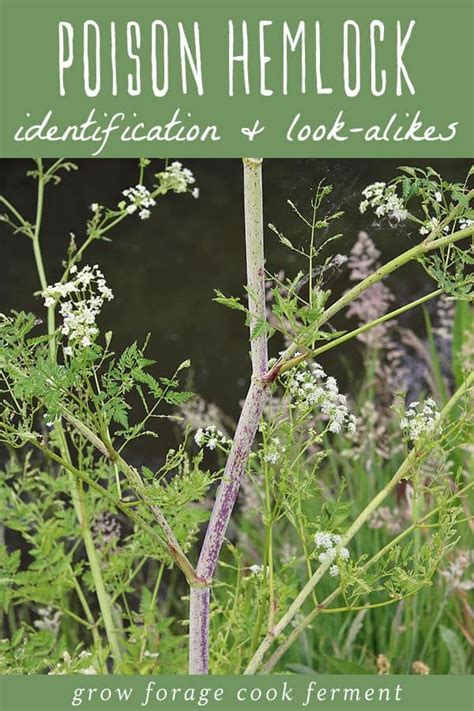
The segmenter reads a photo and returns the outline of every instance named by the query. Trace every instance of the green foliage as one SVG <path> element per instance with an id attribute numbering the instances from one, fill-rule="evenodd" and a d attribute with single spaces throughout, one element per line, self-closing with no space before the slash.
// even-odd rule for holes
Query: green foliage
<path id="1" fill-rule="evenodd" d="M 98 395 L 98 400 L 108 428 L 114 423 L 119 425 L 123 428 L 116 431 L 116 436 L 124 438 L 127 442 L 145 434 L 150 434 L 149 430 L 145 431 L 145 425 L 151 419 L 156 419 L 156 412 L 159 406 L 165 404 L 177 406 L 185 403 L 192 397 L 192 393 L 179 391 L 179 382 L 174 375 L 172 378 L 162 377 L 155 378 L 150 372 L 150 367 L 155 365 L 155 361 L 145 356 L 146 343 L 142 349 L 135 342 L 123 352 L 118 359 L 112 358 L 106 371 L 100 378 L 100 387 Z M 132 408 L 127 399 L 134 393 L 138 394 L 145 411 L 145 415 L 141 421 L 131 425 L 129 421 L 129 413 Z"/>
<path id="2" fill-rule="evenodd" d="M 462 644 L 459 638 L 453 630 L 441 625 L 440 630 L 441 637 L 448 650 L 450 658 L 450 663 L 449 674 L 465 674 L 467 671 L 466 655 Z"/>
<path id="3" fill-rule="evenodd" d="M 268 273 L 270 318 L 252 324 L 252 337 L 279 332 L 290 346 L 295 365 L 274 384 L 245 473 L 242 493 L 212 590 L 211 625 L 211 672 L 241 673 L 259 645 L 330 556 L 332 564 L 275 642 L 277 646 L 315 609 L 317 613 L 279 665 L 277 671 L 360 674 L 375 671 L 375 656 L 386 653 L 396 673 L 409 671 L 411 662 L 420 657 L 438 672 L 466 673 L 463 586 L 447 566 L 466 544 L 465 502 L 455 492 L 469 489 L 467 444 L 472 436 L 472 409 L 468 398 L 461 398 L 441 428 L 426 431 L 417 441 L 402 440 L 398 408 L 390 409 L 377 392 L 377 374 L 383 354 L 375 350 L 366 354 L 367 372 L 360 378 L 357 398 L 344 397 L 332 376 L 298 363 L 320 342 L 328 344 L 343 333 L 327 322 L 330 279 L 345 261 L 329 251 L 339 236 L 332 229 L 342 214 L 325 208 L 332 188 L 322 184 L 315 190 L 308 213 L 289 203 L 308 235 L 302 247 L 270 225 L 278 240 L 297 257 L 295 273 L 281 278 Z M 190 361 L 183 361 L 172 375 L 159 373 L 159 364 L 147 356 L 148 339 L 114 353 L 112 332 L 99 333 L 82 347 L 71 347 L 59 302 L 48 306 L 49 328 L 30 313 L 12 313 L 0 319 L 0 441 L 5 445 L 0 486 L 0 673 L 103 673 L 109 669 L 112 652 L 115 672 L 153 674 L 186 671 L 189 560 L 197 560 L 197 542 L 210 515 L 213 487 L 220 480 L 224 437 L 191 438 L 198 428 L 191 393 L 180 383 Z M 435 328 L 427 315 L 429 369 L 443 404 L 465 380 L 469 334 L 472 255 L 465 249 L 454 244 L 420 261 L 427 272 L 457 304 L 450 354 L 452 373 L 438 354 Z M 411 221 L 425 232 L 431 220 L 427 241 L 453 233 L 460 220 L 473 219 L 467 185 L 446 182 L 436 171 L 405 167 L 393 183 Z M 70 238 L 60 285 L 64 287 L 94 240 L 109 240 L 109 231 L 140 207 L 141 197 L 125 195 L 116 208 L 94 205 L 82 243 Z M 397 487 L 387 495 L 385 518 L 368 518 L 340 550 L 336 548 L 365 507 L 387 488 L 409 449 L 415 454 Z M 185 424 L 176 447 L 165 452 L 161 444 L 152 462 L 144 463 L 129 444 L 141 437 L 158 438 L 163 422 Z M 177 163 L 155 174 L 148 200 L 173 192 L 190 192 L 191 178 Z M 40 160 L 32 174 L 41 191 L 76 166 L 58 160 L 47 169 Z M 37 230 L 2 198 L 9 211 L 6 223 L 39 246 Z M 215 302 L 250 316 L 243 302 L 216 289 Z M 149 161 L 139 161 L 139 184 L 143 186 Z M 320 535 L 329 536 L 330 545 L 317 543 Z M 421 399 L 429 395 L 429 378 Z"/>
<path id="4" fill-rule="evenodd" d="M 453 328 L 452 369 L 456 385 L 459 387 L 463 381 L 463 376 L 467 368 L 466 360 L 464 350 L 468 348 L 468 343 L 470 336 L 472 339 L 473 327 L 473 308 L 468 305 L 465 301 L 460 301 L 456 306 L 455 318 Z"/>
<path id="5" fill-rule="evenodd" d="M 370 670 L 369 668 L 348 660 L 334 657 L 328 659 L 328 672 L 332 674 L 343 674 L 358 675 L 369 674 Z"/>
<path id="6" fill-rule="evenodd" d="M 474 282 L 474 275 L 472 272 L 472 266 L 474 263 L 474 257 L 470 256 L 465 250 L 459 248 L 455 245 L 451 245 L 451 249 L 445 249 L 443 254 L 424 257 L 420 260 L 429 275 L 446 294 L 458 300 L 472 300 L 472 290 Z"/>
<path id="7" fill-rule="evenodd" d="M 241 302 L 239 298 L 235 297 L 227 297 L 221 292 L 222 291 L 215 289 L 216 296 L 213 300 L 217 303 L 224 306 L 234 310 L 238 310 L 248 313 L 248 311 L 245 307 Z"/>

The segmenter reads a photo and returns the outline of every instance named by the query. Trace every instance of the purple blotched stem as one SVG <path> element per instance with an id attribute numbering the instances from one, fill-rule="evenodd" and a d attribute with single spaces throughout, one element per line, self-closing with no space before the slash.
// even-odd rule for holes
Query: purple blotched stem
<path id="1" fill-rule="evenodd" d="M 202 589 L 198 588 L 191 588 L 189 622 L 189 674 L 207 674 L 208 671 L 209 617 L 210 587 Z"/>
<path id="2" fill-rule="evenodd" d="M 194 674 L 207 674 L 209 655 L 209 617 L 210 587 L 225 537 L 227 528 L 238 494 L 247 463 L 256 435 L 266 398 L 269 382 L 261 377 L 266 373 L 268 365 L 267 335 L 264 328 L 259 328 L 260 335 L 251 339 L 252 381 L 239 420 L 231 449 L 217 494 L 196 570 L 198 576 L 209 583 L 209 588 L 191 587 L 189 642 L 189 673 Z M 246 242 L 247 284 L 249 298 L 250 324 L 251 334 L 266 319 L 263 229 L 262 159 L 244 159 L 245 238 Z"/>

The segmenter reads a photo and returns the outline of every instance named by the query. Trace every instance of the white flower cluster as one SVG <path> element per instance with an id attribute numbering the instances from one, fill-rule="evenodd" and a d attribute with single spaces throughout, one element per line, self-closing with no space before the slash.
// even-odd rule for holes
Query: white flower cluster
<path id="1" fill-rule="evenodd" d="M 185 193 L 189 189 L 192 195 L 196 200 L 199 196 L 199 190 L 197 187 L 190 189 L 190 186 L 194 185 L 195 179 L 191 170 L 183 167 L 182 163 L 178 161 L 173 161 L 163 172 L 158 173 L 156 177 L 160 179 L 160 187 L 165 191 L 172 191 L 176 193 Z"/>
<path id="2" fill-rule="evenodd" d="M 472 225 L 474 224 L 474 220 L 467 218 L 460 218 L 459 223 L 459 229 L 462 230 L 466 229 Z"/>
<path id="3" fill-rule="evenodd" d="M 87 667 L 82 667 L 79 665 L 87 663 L 92 656 L 92 654 L 85 650 L 81 651 L 77 658 L 74 660 L 66 649 L 62 656 L 63 662 L 59 662 L 53 669 L 52 671 L 48 672 L 48 675 L 60 675 L 69 674 L 73 671 L 80 674 L 87 675 L 95 675 L 98 673 L 94 666 L 90 665 Z"/>
<path id="4" fill-rule="evenodd" d="M 114 298 L 112 291 L 107 285 L 103 274 L 96 264 L 92 267 L 85 265 L 80 272 L 75 264 L 70 269 L 71 280 L 64 283 L 59 282 L 46 288 L 43 293 L 44 305 L 48 308 L 62 301 L 59 311 L 64 320 L 60 331 L 68 340 L 68 345 L 64 350 L 66 355 L 73 356 L 73 346 L 87 347 L 91 345 L 94 338 L 99 332 L 95 322 L 105 301 L 110 301 Z"/>
<path id="5" fill-rule="evenodd" d="M 206 447 L 211 451 L 216 449 L 219 444 L 226 446 L 231 444 L 231 440 L 226 437 L 223 432 L 214 425 L 211 425 L 205 428 L 199 428 L 196 432 L 194 436 L 195 443 L 200 447 Z"/>
<path id="6" fill-rule="evenodd" d="M 440 222 L 438 218 L 432 217 L 423 224 L 419 230 L 420 235 L 428 235 L 434 230 L 440 226 Z M 474 220 L 467 218 L 459 218 L 458 229 L 462 230 L 467 228 L 474 224 Z M 446 234 L 450 233 L 452 225 L 448 224 L 443 228 L 443 232 Z"/>
<path id="7" fill-rule="evenodd" d="M 129 200 L 130 204 L 125 208 L 127 213 L 131 215 L 137 212 L 141 220 L 149 219 L 151 213 L 150 209 L 156 205 L 156 201 L 151 195 L 148 189 L 144 186 L 138 183 L 136 186 L 124 190 L 122 194 Z"/>
<path id="8" fill-rule="evenodd" d="M 421 406 L 419 402 L 412 402 L 409 406 L 405 414 L 400 423 L 400 426 L 406 437 L 413 442 L 416 442 L 425 436 L 430 437 L 434 435 L 438 427 L 440 419 L 440 414 L 433 399 L 429 398 Z"/>
<path id="9" fill-rule="evenodd" d="M 277 464 L 282 458 L 287 448 L 283 445 L 278 437 L 274 437 L 270 442 L 263 457 L 264 461 L 271 464 Z"/>
<path id="10" fill-rule="evenodd" d="M 357 421 L 354 415 L 348 409 L 346 396 L 339 393 L 337 382 L 334 377 L 328 377 L 320 365 L 316 363 L 309 367 L 305 365 L 295 373 L 290 372 L 288 381 L 289 391 L 298 409 L 308 409 L 318 406 L 322 413 L 329 422 L 328 428 L 331 433 L 340 433 L 344 427 L 350 433 L 356 432 Z"/>
<path id="11" fill-rule="evenodd" d="M 40 618 L 33 622 L 35 628 L 41 631 L 45 631 L 52 632 L 55 636 L 59 633 L 61 618 L 63 614 L 61 611 L 56 611 L 51 607 L 41 607 L 36 610 Z"/>
<path id="12" fill-rule="evenodd" d="M 332 566 L 329 569 L 329 573 L 331 577 L 337 577 L 339 574 L 339 568 L 337 564 L 338 561 L 347 561 L 350 557 L 350 551 L 345 547 L 341 548 L 337 554 L 336 550 L 336 546 L 340 544 L 342 539 L 341 535 L 322 532 L 320 532 L 314 535 L 314 540 L 316 548 L 321 551 L 318 557 L 319 563 L 324 563 L 330 561 L 334 561 Z"/>
<path id="13" fill-rule="evenodd" d="M 332 259 L 330 265 L 330 266 L 334 266 L 339 268 L 346 264 L 347 263 L 349 258 L 347 255 L 341 254 L 336 254 Z"/>
<path id="14" fill-rule="evenodd" d="M 438 218 L 432 217 L 426 222 L 422 226 L 419 230 L 419 232 L 422 236 L 430 234 L 434 230 L 438 228 L 440 224 Z M 449 231 L 449 226 L 448 229 Z"/>
<path id="15" fill-rule="evenodd" d="M 385 182 L 375 182 L 364 189 L 362 193 L 365 199 L 359 204 L 359 209 L 362 214 L 366 212 L 369 207 L 374 209 L 376 216 L 380 218 L 385 216 L 398 222 L 405 220 L 408 214 L 402 199 L 398 196 L 395 185 L 387 186 Z"/>

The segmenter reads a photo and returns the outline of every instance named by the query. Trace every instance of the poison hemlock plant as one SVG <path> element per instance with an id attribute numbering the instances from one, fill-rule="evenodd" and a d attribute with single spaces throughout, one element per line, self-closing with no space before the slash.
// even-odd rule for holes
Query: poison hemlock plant
<path id="1" fill-rule="evenodd" d="M 457 542 L 465 517 L 464 498 L 469 491 L 467 445 L 473 433 L 468 328 L 472 287 L 470 239 L 474 231 L 473 191 L 465 184 L 450 184 L 434 171 L 406 168 L 390 183 L 373 183 L 361 196 L 360 211 L 390 222 L 396 235 L 400 224 L 412 226 L 415 244 L 384 265 L 370 236 L 362 232 L 349 257 L 332 251 L 341 235 L 333 233 L 342 212 L 326 212 L 332 189 L 324 184 L 316 189 L 309 214 L 290 203 L 308 233 L 307 246 L 299 246 L 271 225 L 283 245 L 295 254 L 301 269 L 291 277 L 266 271 L 263 238 L 262 160 L 244 159 L 244 178 L 248 304 L 217 291 L 216 302 L 244 313 L 249 328 L 252 371 L 248 392 L 235 431 L 216 409 L 202 404 L 181 383 L 187 360 L 172 374 L 159 374 L 145 344 L 133 343 L 121 353 L 114 352 L 113 333 L 100 331 L 97 320 L 114 296 L 100 267 L 86 263 L 87 250 L 96 240 L 109 240 L 114 227 L 127 219 L 149 219 L 158 200 L 171 192 L 200 196 L 191 172 L 175 161 L 147 181 L 150 161 L 140 161 L 137 185 L 125 189 L 115 209 L 94 203 L 82 242 L 71 237 L 60 280 L 51 284 L 42 255 L 42 225 L 45 188 L 76 167 L 60 159 L 47 167 L 39 160 L 33 173 L 38 189 L 36 217 L 31 223 L 6 197 L 0 197 L 5 221 L 21 239 L 30 239 L 47 322 L 24 312 L 2 315 L 0 324 L 1 436 L 7 455 L 0 479 L 0 516 L 3 540 L 0 546 L 1 614 L 0 670 L 4 672 L 161 673 L 271 672 L 294 643 L 339 617 L 353 620 L 343 645 L 332 654 L 308 653 L 305 667 L 343 670 L 343 656 L 350 654 L 364 616 L 382 614 L 395 605 L 411 626 L 403 657 L 421 664 L 413 655 L 429 650 L 419 644 L 419 600 L 439 573 L 459 586 L 463 575 L 443 567 L 446 556 L 459 556 Z M 456 333 L 452 335 L 454 387 L 449 393 L 443 365 L 437 361 L 436 338 L 446 335 L 446 318 L 437 335 L 426 311 L 429 344 L 426 385 L 418 401 L 389 397 L 380 385 L 396 382 L 394 334 L 401 315 L 434 299 L 447 311 L 456 305 Z M 318 357 L 352 339 L 364 342 L 368 397 L 350 400 Z M 177 447 L 165 453 L 159 470 L 131 464 L 128 454 L 131 441 L 158 435 L 162 418 L 179 418 L 185 434 Z M 385 278 L 410 262 L 420 262 L 437 288 L 412 302 L 390 310 L 393 299 Z M 328 288 L 330 274 L 349 267 L 351 287 L 336 299 Z M 336 330 L 332 321 L 344 311 L 360 320 L 355 330 Z M 396 514 L 388 506 L 399 489 L 407 491 L 405 511 Z M 275 334 L 285 348 L 269 361 L 268 342 Z M 455 643 L 441 624 L 440 635 L 450 649 Z M 438 624 L 449 600 L 440 600 Z M 416 345 L 415 336 L 404 330 L 402 337 Z M 427 645 L 437 628 L 426 631 Z"/>

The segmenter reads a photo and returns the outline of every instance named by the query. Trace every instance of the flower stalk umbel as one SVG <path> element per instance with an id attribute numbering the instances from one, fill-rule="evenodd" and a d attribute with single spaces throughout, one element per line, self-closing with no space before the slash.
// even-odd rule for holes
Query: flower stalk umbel
<path id="1" fill-rule="evenodd" d="M 247 288 L 249 300 L 249 314 L 252 372 L 252 381 L 239 420 L 237 428 L 214 505 L 197 566 L 197 576 L 208 581 L 208 589 L 191 588 L 189 647 L 189 673 L 194 674 L 207 674 L 209 665 L 209 620 L 210 588 L 226 533 L 227 528 L 238 494 L 249 456 L 255 439 L 263 409 L 268 385 L 262 378 L 267 369 L 268 361 L 267 332 L 265 326 L 265 280 L 263 222 L 262 159 L 249 158 L 243 160 L 244 180 L 245 232 L 247 269 Z"/>

